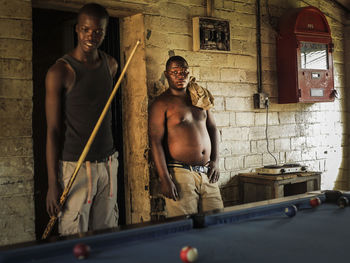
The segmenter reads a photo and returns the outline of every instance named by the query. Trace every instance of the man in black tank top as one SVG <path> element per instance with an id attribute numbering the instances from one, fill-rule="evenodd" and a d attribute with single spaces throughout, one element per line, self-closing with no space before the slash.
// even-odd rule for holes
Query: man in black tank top
<path id="1" fill-rule="evenodd" d="M 46 154 L 48 174 L 47 211 L 50 216 L 59 215 L 59 233 L 65 235 L 105 228 L 116 227 L 118 219 L 117 194 L 117 174 L 118 162 L 113 143 L 111 109 L 107 114 L 102 124 L 68 195 L 64 208 L 60 212 L 59 203 L 59 197 L 74 171 L 77 162 L 113 89 L 113 78 L 116 74 L 118 65 L 114 58 L 98 50 L 104 39 L 109 17 L 105 8 L 97 4 L 92 3 L 84 6 L 79 10 L 76 28 L 78 42 L 76 47 L 72 51 L 56 61 L 50 68 L 46 76 L 46 99 L 47 137 Z"/>

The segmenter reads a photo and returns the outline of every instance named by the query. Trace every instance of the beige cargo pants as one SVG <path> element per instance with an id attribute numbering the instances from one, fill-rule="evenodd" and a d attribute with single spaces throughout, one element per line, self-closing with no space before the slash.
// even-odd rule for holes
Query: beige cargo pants
<path id="1" fill-rule="evenodd" d="M 117 186 L 118 153 L 116 153 L 104 162 L 84 162 L 79 171 L 69 193 L 61 215 L 59 217 L 58 230 L 61 235 L 67 235 L 84 232 L 92 230 L 104 229 L 118 226 Z M 59 178 L 63 189 L 66 186 L 76 167 L 76 162 L 61 161 Z"/>
<path id="2" fill-rule="evenodd" d="M 199 212 L 204 212 L 223 208 L 223 204 L 220 190 L 217 183 L 210 183 L 207 174 L 192 171 L 187 169 L 174 167 L 169 167 L 169 172 L 177 188 L 179 196 L 179 199 L 175 201 L 169 198 L 165 198 L 167 214 L 168 217 L 183 215 L 195 214 Z"/>

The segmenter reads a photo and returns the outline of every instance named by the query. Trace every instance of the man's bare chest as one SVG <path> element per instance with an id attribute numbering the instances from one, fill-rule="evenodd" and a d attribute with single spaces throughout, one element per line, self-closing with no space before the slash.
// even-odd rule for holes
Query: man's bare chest
<path id="1" fill-rule="evenodd" d="M 166 117 L 168 124 L 168 125 L 191 124 L 197 124 L 201 122 L 205 122 L 207 117 L 207 112 L 204 110 L 194 106 L 183 103 L 178 104 L 174 105 L 169 105 L 167 112 Z"/>

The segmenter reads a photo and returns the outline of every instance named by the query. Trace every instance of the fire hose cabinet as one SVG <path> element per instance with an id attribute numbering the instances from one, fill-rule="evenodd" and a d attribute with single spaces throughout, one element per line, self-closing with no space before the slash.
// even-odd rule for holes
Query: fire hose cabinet
<path id="1" fill-rule="evenodd" d="M 277 58 L 278 90 L 278 103 L 303 103 L 326 102 L 334 101 L 336 94 L 334 87 L 333 62 L 333 45 L 329 26 L 325 16 L 318 8 L 311 6 L 293 9 L 282 16 L 279 22 L 279 30 L 276 42 Z"/>

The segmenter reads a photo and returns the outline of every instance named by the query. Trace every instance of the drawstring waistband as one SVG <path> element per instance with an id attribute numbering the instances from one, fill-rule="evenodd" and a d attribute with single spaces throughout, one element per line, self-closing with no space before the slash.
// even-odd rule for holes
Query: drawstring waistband
<path id="1" fill-rule="evenodd" d="M 112 171 L 111 165 L 112 159 L 110 155 L 108 160 L 109 172 L 109 179 L 110 191 L 109 196 L 112 197 L 113 195 L 113 188 L 112 179 L 112 175 L 111 177 Z"/>
<path id="2" fill-rule="evenodd" d="M 91 169 L 91 165 L 90 161 L 86 161 L 87 178 L 88 182 L 88 194 L 87 201 L 90 205 L 92 201 L 91 202 L 92 188 L 92 182 Z"/>

